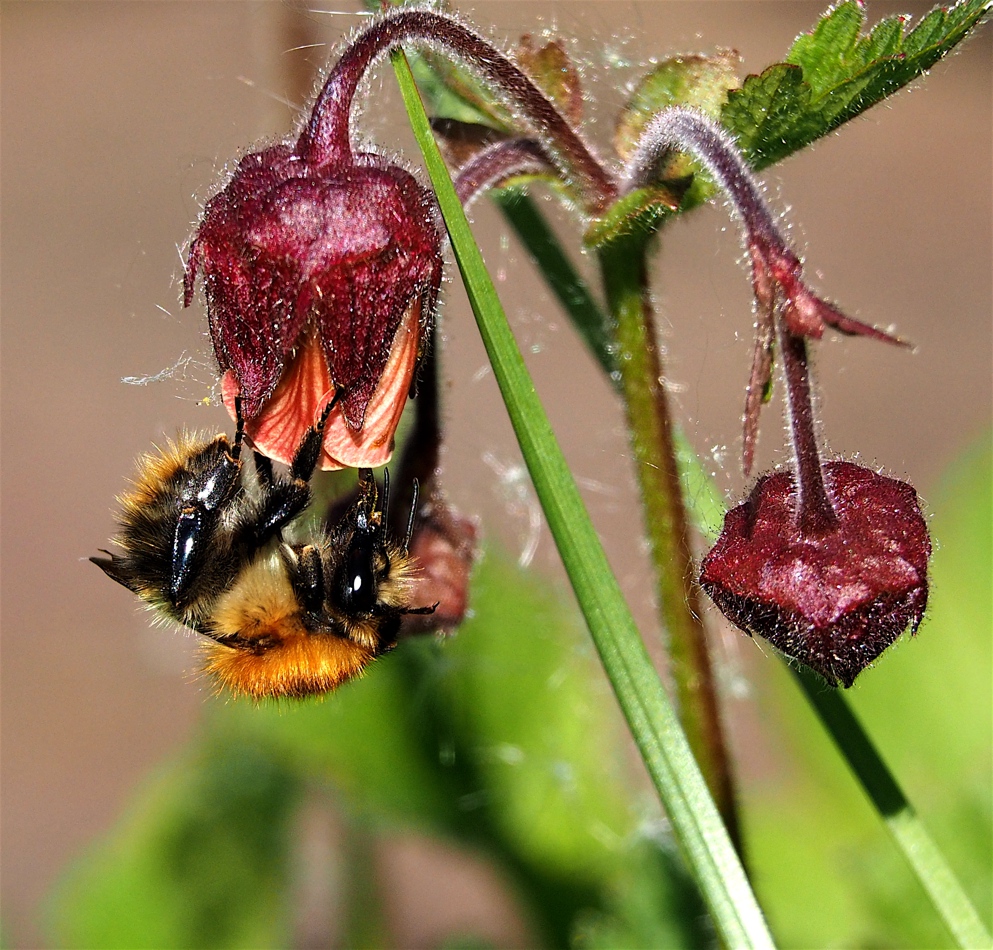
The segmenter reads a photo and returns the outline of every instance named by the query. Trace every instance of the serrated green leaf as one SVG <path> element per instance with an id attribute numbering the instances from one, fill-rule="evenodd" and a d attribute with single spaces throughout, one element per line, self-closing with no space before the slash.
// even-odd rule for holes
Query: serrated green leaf
<path id="1" fill-rule="evenodd" d="M 854 50 L 861 32 L 865 17 L 860 5 L 852 0 L 847 0 L 833 9 L 819 21 L 812 32 L 798 36 L 785 61 L 803 68 L 804 79 L 810 87 L 815 97 L 820 96 L 849 77 L 851 54 Z"/>
<path id="2" fill-rule="evenodd" d="M 952 49 L 990 12 L 990 0 L 962 0 L 949 9 L 939 8 L 927 15 L 908 33 L 904 18 L 893 17 L 882 20 L 868 35 L 860 36 L 866 18 L 860 4 L 847 0 L 827 13 L 810 32 L 798 37 L 783 63 L 772 65 L 761 74 L 748 76 L 740 89 L 731 91 L 722 113 L 721 123 L 733 133 L 752 168 L 762 169 L 822 137 L 919 77 Z"/>

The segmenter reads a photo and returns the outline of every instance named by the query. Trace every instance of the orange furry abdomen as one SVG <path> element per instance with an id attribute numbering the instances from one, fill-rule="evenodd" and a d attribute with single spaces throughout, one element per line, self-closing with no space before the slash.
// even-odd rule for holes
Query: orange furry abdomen
<path id="1" fill-rule="evenodd" d="M 302 697 L 327 693 L 349 679 L 359 674 L 373 658 L 373 654 L 351 642 L 329 634 L 286 637 L 259 653 L 215 643 L 207 645 L 204 669 L 218 685 L 237 695 L 246 695 L 256 699 Z"/>
<path id="2" fill-rule="evenodd" d="M 217 636 L 238 638 L 235 646 L 213 641 L 205 643 L 204 670 L 219 687 L 256 699 L 306 696 L 326 693 L 359 674 L 375 656 L 373 651 L 350 640 L 328 633 L 316 633 L 305 629 L 294 594 L 278 557 L 263 558 L 245 571 L 234 586 L 221 597 L 212 615 L 212 632 Z"/>

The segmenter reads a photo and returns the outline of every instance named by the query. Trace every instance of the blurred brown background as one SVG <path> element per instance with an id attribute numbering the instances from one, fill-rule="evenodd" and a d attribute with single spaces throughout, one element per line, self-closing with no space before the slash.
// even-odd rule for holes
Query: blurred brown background
<path id="1" fill-rule="evenodd" d="M 67 861 L 113 821 L 137 784 L 190 734 L 209 697 L 188 679 L 190 640 L 150 626 L 134 600 L 85 561 L 112 535 L 112 504 L 139 453 L 185 425 L 213 429 L 228 425 L 222 409 L 209 405 L 214 379 L 201 311 L 180 308 L 181 249 L 223 167 L 252 143 L 287 132 L 295 120 L 301 82 L 326 64 L 330 44 L 362 23 L 353 0 L 342 0 L 331 14 L 275 3 L 4 3 L 2 12 L 3 612 L 2 909 L 7 946 L 40 946 L 39 902 Z M 767 175 L 773 197 L 788 214 L 817 286 L 863 319 L 895 327 L 918 345 L 915 355 L 863 341 L 830 341 L 818 349 L 824 433 L 831 450 L 912 479 L 926 497 L 946 464 L 990 423 L 991 405 L 991 29 L 987 29 L 922 83 Z M 647 629 L 654 621 L 637 535 L 638 515 L 619 405 L 490 207 L 475 207 L 476 227 L 546 404 L 637 616 Z M 597 99 L 590 134 L 606 154 L 614 114 L 639 61 L 684 52 L 736 47 L 750 72 L 777 60 L 823 8 L 806 2 L 480 3 L 460 6 L 467 18 L 501 44 L 550 28 L 576 40 L 571 50 L 585 61 L 586 92 Z M 738 238 L 718 206 L 676 224 L 658 259 L 656 289 L 669 357 L 667 371 L 683 423 L 729 493 L 740 492 L 738 421 L 749 363 L 750 299 Z M 444 361 L 450 408 L 447 480 L 456 503 L 485 517 L 488 531 L 519 552 L 527 548 L 528 515 L 514 505 L 516 448 L 460 289 L 449 281 L 444 296 Z M 380 69 L 362 126 L 386 148 L 409 150 L 390 74 Z M 443 863 L 404 844 L 383 857 L 401 908 L 412 904 L 410 861 Z M 766 413 L 760 463 L 783 460 L 781 425 L 775 407 Z M 430 943 L 434 922 L 398 912 L 403 945 Z M 731 637 L 732 660 L 762 676 L 750 643 Z M 921 3 L 869 3 L 869 17 L 927 10 Z M 747 699 L 738 701 L 739 741 L 756 748 Z M 543 535 L 535 558 L 538 569 L 556 571 L 555 553 Z M 447 900 L 448 913 L 471 912 L 471 898 Z M 124 386 L 123 377 L 152 377 L 172 367 L 159 381 Z M 767 760 L 757 753 L 741 764 L 746 777 Z M 512 923 L 492 931 L 494 939 L 515 940 Z"/>

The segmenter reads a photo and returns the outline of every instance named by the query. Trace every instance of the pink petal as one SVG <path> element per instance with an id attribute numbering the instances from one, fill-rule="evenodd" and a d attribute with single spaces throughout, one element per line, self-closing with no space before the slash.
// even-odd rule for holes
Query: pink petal
<path id="1" fill-rule="evenodd" d="M 393 438 L 411 388 L 420 348 L 420 317 L 421 305 L 419 297 L 409 307 L 396 333 L 387 362 L 376 388 L 368 404 L 361 430 L 351 430 L 337 410 L 332 414 L 325 438 L 321 467 L 326 469 L 346 467 L 376 467 L 390 461 L 393 449 Z"/>

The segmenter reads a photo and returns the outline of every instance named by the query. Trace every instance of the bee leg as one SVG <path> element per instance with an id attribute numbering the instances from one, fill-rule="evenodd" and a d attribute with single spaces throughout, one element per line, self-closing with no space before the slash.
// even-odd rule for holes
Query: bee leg
<path id="1" fill-rule="evenodd" d="M 279 550 L 288 571 L 292 586 L 300 604 L 306 613 L 319 616 L 323 611 L 325 596 L 325 584 L 323 566 L 319 547 L 311 544 L 296 548 L 283 544 Z"/>
<path id="2" fill-rule="evenodd" d="M 404 537 L 404 550 L 408 552 L 412 537 L 417 513 L 417 509 L 419 498 L 419 481 L 415 478 L 413 481 L 411 489 L 411 505 Z"/>
<path id="3" fill-rule="evenodd" d="M 242 398 L 239 394 L 235 399 L 236 431 L 235 438 L 228 456 L 231 461 L 236 463 L 240 460 L 241 452 L 245 437 L 245 421 L 242 408 Z"/>
<path id="4" fill-rule="evenodd" d="M 296 453 L 292 462 L 288 479 L 272 480 L 267 485 L 260 479 L 264 492 L 262 503 L 254 517 L 244 525 L 244 530 L 249 532 L 252 544 L 259 546 L 275 535 L 287 524 L 308 507 L 311 497 L 309 481 L 317 465 L 322 447 L 324 430 L 331 411 L 339 400 L 339 389 L 323 412 L 317 424 L 309 429 Z M 263 464 L 264 480 L 267 466 Z M 267 467 L 271 472 L 271 464 Z"/>
<path id="5" fill-rule="evenodd" d="M 367 517 L 371 518 L 376 514 L 379 495 L 377 484 L 372 470 L 368 468 L 359 468 L 358 473 L 358 504 L 365 510 Z M 385 484 L 388 493 L 388 474 Z"/>
<path id="6" fill-rule="evenodd" d="M 323 444 L 323 437 L 326 424 L 331 412 L 337 404 L 343 391 L 339 389 L 323 411 L 318 422 L 308 430 L 296 452 L 290 470 L 291 480 L 308 483 L 318 463 Z"/>
<path id="7" fill-rule="evenodd" d="M 215 538 L 223 511 L 239 489 L 242 466 L 241 452 L 245 433 L 240 397 L 236 401 L 237 430 L 234 442 L 228 445 L 224 437 L 218 437 L 220 443 L 227 446 L 212 467 L 200 473 L 186 485 L 182 493 L 173 536 L 168 592 L 169 599 L 175 607 L 183 603 Z"/>
<path id="8" fill-rule="evenodd" d="M 273 485 L 275 481 L 274 473 L 271 459 L 258 452 L 253 453 L 256 477 L 258 484 L 263 491 L 268 491 Z"/>

